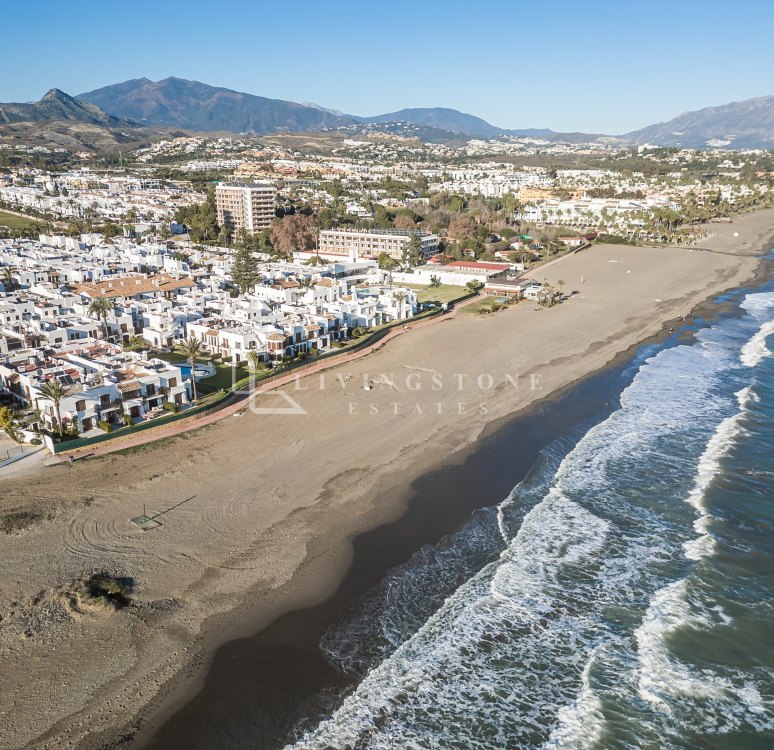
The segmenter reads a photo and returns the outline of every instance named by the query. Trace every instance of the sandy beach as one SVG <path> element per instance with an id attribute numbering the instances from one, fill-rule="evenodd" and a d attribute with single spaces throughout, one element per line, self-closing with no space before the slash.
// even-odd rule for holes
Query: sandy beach
<path id="1" fill-rule="evenodd" d="M 660 331 L 712 295 L 750 280 L 774 233 L 774 208 L 716 225 L 717 235 L 695 247 L 640 248 L 599 244 L 535 272 L 536 279 L 564 280 L 568 301 L 549 310 L 525 301 L 486 318 L 462 309 L 454 319 L 409 332 L 369 356 L 310 377 L 256 399 L 254 407 L 184 435 L 117 454 L 50 467 L 27 459 L 0 473 L 0 513 L 32 509 L 42 520 L 20 533 L 0 536 L 3 573 L 0 583 L 0 748 L 98 748 L 119 739 L 120 730 L 142 713 L 144 727 L 152 727 L 197 685 L 217 644 L 258 630 L 288 610 L 321 602 L 336 588 L 352 559 L 352 538 L 402 515 L 406 486 L 428 471 L 447 464 L 460 451 L 474 445 L 489 424 L 513 414 L 607 364 L 620 352 Z M 104 570 L 133 580 L 132 606 L 120 612 L 69 616 L 56 595 L 56 587 L 89 573 Z M 162 514 L 160 527 L 144 532 L 131 522 L 145 507 L 148 515 Z M 176 691 L 159 692 L 177 675 Z"/>

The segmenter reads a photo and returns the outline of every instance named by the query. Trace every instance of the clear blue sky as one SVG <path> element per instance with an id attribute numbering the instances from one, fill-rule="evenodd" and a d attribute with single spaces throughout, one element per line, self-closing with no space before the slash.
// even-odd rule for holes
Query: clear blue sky
<path id="1" fill-rule="evenodd" d="M 371 115 L 409 107 L 446 106 L 475 114 L 503 128 L 549 127 L 555 130 L 620 133 L 672 118 L 683 111 L 774 93 L 774 67 L 770 50 L 774 33 L 774 3 L 769 0 L 434 0 L 360 0 L 219 0 L 208 2 L 201 0 L 99 0 L 11 0 L 2 3 L 0 101 L 31 101 L 55 86 L 73 94 L 144 75 L 154 81 L 172 75 L 273 98 L 313 102 L 353 114 Z"/>

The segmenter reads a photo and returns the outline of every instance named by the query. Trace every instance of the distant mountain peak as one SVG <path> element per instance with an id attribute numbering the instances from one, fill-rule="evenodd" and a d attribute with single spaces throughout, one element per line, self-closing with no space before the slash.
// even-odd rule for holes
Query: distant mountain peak
<path id="1" fill-rule="evenodd" d="M 51 88 L 41 99 L 41 101 L 59 100 L 62 101 L 74 101 L 73 97 L 70 96 L 60 89 L 56 88 Z"/>
<path id="2" fill-rule="evenodd" d="M 12 123 L 54 121 L 63 121 L 80 122 L 111 127 L 124 125 L 128 126 L 132 124 L 108 114 L 95 105 L 78 100 L 57 88 L 52 88 L 37 102 L 0 104 L 0 123 Z"/>
<path id="3" fill-rule="evenodd" d="M 293 102 L 267 98 L 171 76 L 159 81 L 132 80 L 80 94 L 77 99 L 89 102 L 114 115 L 153 125 L 177 127 L 197 131 L 219 131 L 267 133 L 282 131 L 324 130 L 354 123 L 355 119 L 346 115 L 341 115 L 319 107 L 304 106 Z"/>

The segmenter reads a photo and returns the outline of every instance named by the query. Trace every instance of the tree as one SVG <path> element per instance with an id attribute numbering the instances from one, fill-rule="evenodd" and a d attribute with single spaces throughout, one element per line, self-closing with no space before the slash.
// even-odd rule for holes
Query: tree
<path id="1" fill-rule="evenodd" d="M 440 286 L 441 282 L 439 277 L 435 275 L 432 275 L 430 279 L 430 287 L 432 288 L 436 288 Z"/>
<path id="2" fill-rule="evenodd" d="M 414 229 L 416 226 L 416 222 L 412 214 L 404 212 L 396 215 L 394 222 L 395 229 Z"/>
<path id="3" fill-rule="evenodd" d="M 411 266 L 420 265 L 423 259 L 422 246 L 421 239 L 417 233 L 412 233 L 411 238 L 404 248 L 403 257 L 404 264 Z"/>
<path id="4" fill-rule="evenodd" d="M 41 394 L 53 403 L 57 422 L 60 439 L 63 437 L 63 426 L 61 418 L 60 407 L 61 402 L 71 393 L 72 387 L 63 383 L 57 379 L 52 379 L 43 384 L 40 389 Z"/>
<path id="5" fill-rule="evenodd" d="M 396 261 L 390 256 L 385 252 L 381 252 L 377 257 L 378 265 L 380 269 L 389 271 L 394 269 L 396 265 Z"/>
<path id="6" fill-rule="evenodd" d="M 300 214 L 293 214 L 273 221 L 271 228 L 271 240 L 274 250 L 278 253 L 290 256 L 297 251 L 308 252 L 314 249 L 316 244 L 316 235 L 313 217 Z"/>
<path id="7" fill-rule="evenodd" d="M 186 340 L 177 343 L 175 347 L 176 352 L 185 357 L 189 364 L 191 369 L 190 376 L 192 387 L 193 400 L 196 401 L 197 397 L 195 373 L 195 362 L 197 357 L 201 356 L 204 350 L 203 343 L 199 340 L 192 336 Z"/>
<path id="8" fill-rule="evenodd" d="M 135 350 L 146 346 L 146 342 L 142 337 L 137 335 L 132 335 L 134 336 L 130 336 L 128 343 L 128 348 Z"/>
<path id="9" fill-rule="evenodd" d="M 117 225 L 110 223 L 108 223 L 102 226 L 101 231 L 105 240 L 110 240 L 117 236 L 119 231 Z"/>
<path id="10" fill-rule="evenodd" d="M 188 228 L 191 239 L 195 242 L 204 242 L 218 237 L 217 213 L 213 188 L 209 189 L 204 202 L 197 205 L 179 207 L 175 214 L 175 220 Z"/>
<path id="11" fill-rule="evenodd" d="M 257 370 L 262 369 L 263 362 L 261 358 L 259 353 L 255 350 L 249 350 L 246 356 L 248 362 L 250 366 L 253 370 Z"/>
<path id="12" fill-rule="evenodd" d="M 13 410 L 9 406 L 0 407 L 0 429 L 3 429 L 12 440 L 19 442 L 19 436 L 16 429 L 16 423 Z"/>
<path id="13" fill-rule="evenodd" d="M 250 248 L 243 246 L 235 251 L 232 272 L 232 277 L 239 289 L 240 294 L 247 293 L 249 289 L 260 281 L 261 277 L 259 272 L 257 259 Z"/>
<path id="14" fill-rule="evenodd" d="M 107 315 L 113 312 L 114 308 L 113 302 L 108 297 L 99 297 L 92 300 L 88 308 L 88 312 L 97 318 L 102 320 L 104 335 L 105 339 L 109 339 L 109 332 L 107 322 Z"/>
<path id="15" fill-rule="evenodd" d="M 13 276 L 14 269 L 10 266 L 5 266 L 3 269 L 2 276 L 3 286 L 7 292 L 13 291 L 18 286 Z"/>
<path id="16" fill-rule="evenodd" d="M 564 279 L 560 279 L 557 281 L 557 285 L 560 291 L 560 293 L 563 293 L 563 289 L 566 284 L 566 282 Z"/>
<path id="17" fill-rule="evenodd" d="M 476 229 L 475 225 L 471 219 L 466 217 L 460 217 L 452 220 L 449 225 L 448 232 L 448 237 L 458 241 L 475 238 L 476 234 Z"/>

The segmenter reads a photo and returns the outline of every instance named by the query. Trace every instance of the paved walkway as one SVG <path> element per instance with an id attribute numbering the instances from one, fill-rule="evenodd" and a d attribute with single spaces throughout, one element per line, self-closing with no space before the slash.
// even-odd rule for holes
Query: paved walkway
<path id="1" fill-rule="evenodd" d="M 458 304 L 449 312 L 420 321 L 408 322 L 403 326 L 394 328 L 377 342 L 355 352 L 327 359 L 302 370 L 296 370 L 267 384 L 239 397 L 237 401 L 212 413 L 185 424 L 174 424 L 166 428 L 124 439 L 120 439 L 92 447 L 85 447 L 75 451 L 57 454 L 47 465 L 69 462 L 72 455 L 73 461 L 82 458 L 100 456 L 153 442 L 178 435 L 218 421 L 239 412 L 247 406 L 249 401 L 259 395 L 296 381 L 297 378 L 303 378 L 340 365 L 360 359 L 379 349 L 392 339 L 406 332 L 449 320 L 455 316 L 458 309 L 478 301 L 479 297 L 475 296 Z"/>

